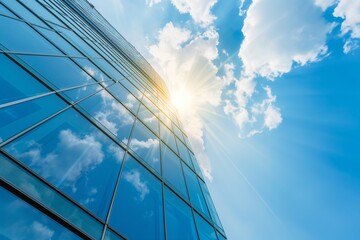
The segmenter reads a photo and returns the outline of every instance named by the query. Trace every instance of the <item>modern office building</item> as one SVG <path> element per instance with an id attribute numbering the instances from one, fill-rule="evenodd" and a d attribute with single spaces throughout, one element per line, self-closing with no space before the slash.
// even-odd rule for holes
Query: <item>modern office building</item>
<path id="1" fill-rule="evenodd" d="M 0 0 L 0 9 L 0 239 L 157 239 L 225 239 L 225 235 L 197 162 L 176 113 L 169 102 L 168 92 L 164 82 L 140 54 L 85 0 Z"/>

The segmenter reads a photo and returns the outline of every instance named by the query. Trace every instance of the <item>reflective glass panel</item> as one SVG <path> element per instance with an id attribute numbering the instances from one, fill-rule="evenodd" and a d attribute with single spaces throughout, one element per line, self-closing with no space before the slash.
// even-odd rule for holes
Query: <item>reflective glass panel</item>
<path id="1" fill-rule="evenodd" d="M 101 132 L 86 120 L 73 109 L 69 109 L 58 116 L 54 118 L 15 141 L 5 146 L 5 150 L 55 186 L 65 192 L 83 206 L 101 218 L 105 218 L 124 152 L 120 147 L 116 145 Z"/>
<path id="2" fill-rule="evenodd" d="M 0 108 L 0 142 L 4 141 L 14 135 L 24 130 L 51 115 L 64 108 L 66 104 L 54 94 L 48 96 L 28 101 L 14 105 L 3 108 Z"/>
<path id="3" fill-rule="evenodd" d="M 2 32 L 7 34 L 0 34 L 0 43 L 5 46 L 9 50 L 19 52 L 32 52 L 39 53 L 58 54 L 62 54 L 45 39 L 34 30 L 29 27 L 26 23 L 9 18 L 0 15 L 0 28 Z M 19 37 L 19 33 L 21 33 L 21 37 Z"/>
<path id="4" fill-rule="evenodd" d="M 131 138 L 130 144 L 130 148 L 136 153 L 156 171 L 160 174 L 160 154 L 159 141 L 157 137 L 144 125 L 140 121 L 136 121 L 134 129 Z"/>
<path id="5" fill-rule="evenodd" d="M 1 154 L 0 155 L 0 177 L 7 180 L 6 181 L 37 201 L 61 216 L 86 233 L 96 239 L 100 238 L 102 231 L 102 225 L 90 215 L 60 194 L 38 179 L 8 158 Z"/>
<path id="6" fill-rule="evenodd" d="M 177 138 L 176 139 L 177 145 L 179 150 L 179 154 L 182 159 L 192 168 L 193 168 L 192 162 L 190 157 L 189 152 L 186 146 Z"/>
<path id="7" fill-rule="evenodd" d="M 181 165 L 179 157 L 178 157 L 168 148 L 164 145 L 161 146 L 162 156 L 162 166 L 163 176 L 167 182 L 169 182 L 176 190 L 178 192 L 184 197 L 188 200 L 188 196 L 185 183 Z"/>
<path id="8" fill-rule="evenodd" d="M 159 134 L 159 123 L 157 117 L 151 112 L 143 105 L 141 105 L 138 114 L 138 118 L 140 118 L 154 133 Z"/>
<path id="9" fill-rule="evenodd" d="M 190 197 L 190 199 L 194 207 L 208 218 L 210 218 L 210 217 L 201 188 L 200 187 L 197 177 L 194 172 L 187 167 L 188 166 L 183 165 L 186 181 Z"/>
<path id="10" fill-rule="evenodd" d="M 109 91 L 125 106 L 133 113 L 136 114 L 138 109 L 139 103 L 139 102 L 129 91 L 124 88 L 124 86 L 119 83 L 116 83 L 108 88 Z"/>
<path id="11" fill-rule="evenodd" d="M 0 188 L 0 194 L 1 198 L 0 211 L 1 220 L 0 229 L 0 239 L 38 239 L 42 240 L 49 239 L 57 240 L 66 239 L 82 239 L 72 232 L 32 206 L 1 187 Z"/>
<path id="12" fill-rule="evenodd" d="M 222 228 L 222 226 L 219 218 L 214 205 L 207 187 L 204 182 L 200 181 L 199 182 L 203 191 L 204 196 L 209 210 L 212 218 L 216 225 Z"/>
<path id="13" fill-rule="evenodd" d="M 0 53 L 0 104 L 6 103 L 21 99 L 40 94 L 50 91 L 43 85 L 34 78 L 22 68 L 4 55 Z"/>
<path id="14" fill-rule="evenodd" d="M 166 221 L 166 227 L 167 239 L 172 240 L 189 240 L 198 239 L 195 226 L 191 208 L 182 200 L 174 194 L 171 190 L 166 187 L 165 190 L 165 199 Z"/>
<path id="15" fill-rule="evenodd" d="M 178 153 L 177 148 L 175 141 L 174 135 L 164 124 L 160 124 L 160 136 L 163 141 L 175 152 Z"/>
<path id="16" fill-rule="evenodd" d="M 197 213 L 193 213 L 195 214 L 196 223 L 200 240 L 217 240 L 217 237 L 214 228 L 199 215 Z"/>
<path id="17" fill-rule="evenodd" d="M 121 177 L 110 219 L 110 225 L 116 229 L 128 239 L 139 240 L 145 239 L 150 240 L 159 240 L 164 239 L 162 196 L 162 185 L 160 181 L 143 167 L 135 160 L 129 157 L 125 162 L 124 169 L 122 170 Z"/>
<path id="18" fill-rule="evenodd" d="M 107 91 L 103 90 L 95 95 L 79 103 L 79 105 L 83 108 L 89 113 L 99 122 L 105 127 L 113 134 L 118 137 L 118 139 L 126 144 L 129 138 L 130 133 L 134 120 L 133 115 L 111 95 Z"/>
<path id="19" fill-rule="evenodd" d="M 114 232 L 109 229 L 106 230 L 106 231 L 104 240 L 124 240 L 124 238 L 123 238 Z"/>
<path id="20" fill-rule="evenodd" d="M 86 84 L 90 84 L 95 82 L 89 74 L 89 73 L 83 70 L 79 67 L 67 57 L 57 57 L 37 56 L 23 55 L 18 57 L 22 59 L 49 81 L 53 84 L 60 89 L 72 87 Z M 83 88 L 84 96 L 87 95 L 87 88 Z"/>

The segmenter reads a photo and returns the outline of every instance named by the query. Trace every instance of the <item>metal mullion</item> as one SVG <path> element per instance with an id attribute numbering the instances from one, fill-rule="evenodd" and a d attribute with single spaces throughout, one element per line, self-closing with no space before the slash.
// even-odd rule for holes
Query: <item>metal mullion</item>
<path id="1" fill-rule="evenodd" d="M 123 170 L 126 159 L 128 153 L 129 145 L 131 140 L 132 134 L 134 130 L 136 122 L 136 117 L 140 109 L 141 104 L 139 104 L 136 115 L 135 116 L 135 120 L 132 126 L 127 144 L 126 145 L 125 151 L 118 175 L 116 181 L 115 186 L 111 199 L 107 214 L 105 220 L 105 224 L 102 235 L 101 240 L 104 240 L 107 227 L 107 226 L 109 222 L 112 210 L 115 200 L 121 177 L 122 170 Z"/>

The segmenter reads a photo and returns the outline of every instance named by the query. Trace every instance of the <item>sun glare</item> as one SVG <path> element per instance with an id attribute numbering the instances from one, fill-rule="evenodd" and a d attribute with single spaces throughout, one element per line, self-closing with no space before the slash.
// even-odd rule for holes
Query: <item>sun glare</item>
<path id="1" fill-rule="evenodd" d="M 187 89 L 182 88 L 180 89 L 173 89 L 171 92 L 171 101 L 174 106 L 178 111 L 180 115 L 184 115 L 191 106 L 191 105 L 193 102 L 193 96 L 192 92 Z"/>

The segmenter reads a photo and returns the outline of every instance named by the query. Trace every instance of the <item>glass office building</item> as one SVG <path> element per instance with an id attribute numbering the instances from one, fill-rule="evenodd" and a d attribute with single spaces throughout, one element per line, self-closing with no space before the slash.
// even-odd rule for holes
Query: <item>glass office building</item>
<path id="1" fill-rule="evenodd" d="M 85 0 L 0 0 L 0 212 L 0 239 L 193 239 L 225 239 L 225 235 L 197 162 L 176 113 L 169 103 L 167 88 L 159 76 L 139 53 Z"/>

